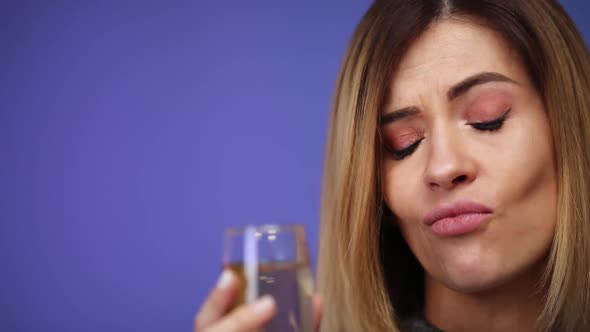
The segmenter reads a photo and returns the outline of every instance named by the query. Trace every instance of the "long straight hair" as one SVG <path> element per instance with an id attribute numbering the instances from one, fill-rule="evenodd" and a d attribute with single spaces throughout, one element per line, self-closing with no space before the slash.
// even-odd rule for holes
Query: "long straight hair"
<path id="1" fill-rule="evenodd" d="M 558 183 L 557 221 L 554 239 L 541 285 L 545 292 L 545 308 L 538 320 L 538 329 L 546 331 L 590 331 L 590 154 L 590 56 L 582 38 L 571 20 L 557 1 L 545 0 L 379 0 L 374 2 L 359 24 L 348 47 L 337 81 L 326 148 L 322 203 L 318 284 L 325 303 L 322 331 L 399 331 L 399 320 L 422 304 L 423 271 L 398 231 L 390 225 L 392 216 L 383 203 L 380 168 L 382 148 L 378 132 L 379 114 L 388 90 L 392 73 L 412 43 L 436 21 L 461 17 L 471 19 L 499 32 L 521 58 L 545 105 L 552 130 Z"/>

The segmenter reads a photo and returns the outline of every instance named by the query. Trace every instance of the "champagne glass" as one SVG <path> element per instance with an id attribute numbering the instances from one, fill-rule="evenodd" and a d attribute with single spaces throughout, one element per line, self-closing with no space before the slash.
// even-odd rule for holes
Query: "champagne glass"
<path id="1" fill-rule="evenodd" d="M 277 303 L 278 313 L 265 327 L 262 331 L 267 332 L 313 332 L 312 304 L 313 280 L 310 269 L 309 258 L 304 229 L 302 225 L 262 225 L 239 228 L 229 228 L 225 230 L 224 255 L 223 262 L 224 268 L 232 270 L 240 279 L 241 287 L 235 306 L 253 303 L 258 297 L 268 294 L 272 295 Z"/>

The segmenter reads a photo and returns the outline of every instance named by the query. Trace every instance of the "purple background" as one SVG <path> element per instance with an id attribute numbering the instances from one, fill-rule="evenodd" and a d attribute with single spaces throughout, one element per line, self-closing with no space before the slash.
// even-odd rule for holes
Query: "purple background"
<path id="1" fill-rule="evenodd" d="M 370 1 L 232 1 L 112 1 L 99 4 L 89 1 L 1 1 L 0 6 L 0 209 L 1 213 L 0 244 L 0 331 L 191 331 L 193 314 L 216 279 L 220 269 L 222 231 L 225 226 L 252 223 L 305 223 L 313 258 L 316 254 L 322 157 L 330 101 L 340 61 L 354 27 L 368 6 Z M 589 40 L 590 6 L 586 0 L 562 2 Z"/>

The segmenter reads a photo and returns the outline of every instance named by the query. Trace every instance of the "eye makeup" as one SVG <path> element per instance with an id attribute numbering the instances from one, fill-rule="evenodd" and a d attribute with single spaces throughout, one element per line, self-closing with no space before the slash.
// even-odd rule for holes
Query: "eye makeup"
<path id="1" fill-rule="evenodd" d="M 414 152 L 423 139 L 424 138 L 421 138 L 407 147 L 400 150 L 387 149 L 387 144 L 386 147 L 387 150 L 395 160 L 401 160 L 410 155 Z"/>
<path id="2" fill-rule="evenodd" d="M 507 112 L 507 110 L 511 109 L 513 103 L 512 98 L 505 92 L 490 90 L 492 91 L 482 91 L 481 93 L 473 94 L 473 97 L 467 103 L 463 115 L 467 123 L 479 123 L 490 122 L 498 119 Z"/>
<path id="3" fill-rule="evenodd" d="M 513 99 L 509 92 L 493 89 L 478 89 L 469 94 L 467 98 L 460 103 L 450 107 L 456 107 L 460 121 L 465 124 L 480 132 L 496 132 L 502 128 L 506 120 L 511 114 L 513 107 Z M 401 160 L 411 155 L 419 146 L 425 136 L 424 119 L 413 119 L 411 120 L 403 120 L 403 124 L 399 123 L 392 123 L 381 127 L 384 148 L 393 160 Z"/>
<path id="4" fill-rule="evenodd" d="M 473 95 L 465 110 L 464 116 L 468 125 L 479 131 L 495 131 L 500 129 L 512 111 L 512 99 L 507 92 L 494 90 L 485 90 Z"/>
<path id="5" fill-rule="evenodd" d="M 388 132 L 386 131 L 383 136 L 385 150 L 390 153 L 393 158 L 397 160 L 400 160 L 411 154 L 417 148 L 419 144 L 423 139 L 424 135 L 423 131 L 416 130 L 415 128 L 403 128 L 396 133 Z"/>
<path id="6" fill-rule="evenodd" d="M 416 141 L 421 138 L 421 133 L 416 130 L 412 128 L 404 128 L 390 138 L 390 143 L 393 149 L 402 149 L 412 144 Z"/>
<path id="7" fill-rule="evenodd" d="M 490 121 L 483 122 L 467 123 L 475 129 L 482 131 L 495 131 L 500 129 L 504 123 L 507 117 L 509 116 L 511 109 L 508 109 L 505 113 L 498 118 Z"/>

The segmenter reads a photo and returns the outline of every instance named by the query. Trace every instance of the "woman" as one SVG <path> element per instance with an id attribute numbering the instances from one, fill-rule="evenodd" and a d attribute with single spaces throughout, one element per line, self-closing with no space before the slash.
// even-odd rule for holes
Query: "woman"
<path id="1" fill-rule="evenodd" d="M 376 0 L 359 24 L 346 55 L 337 85 L 327 148 L 324 184 L 318 283 L 324 303 L 321 331 L 590 331 L 590 183 L 586 174 L 590 171 L 590 55 L 577 29 L 556 1 L 542 0 L 475 1 L 471 0 Z M 250 331 L 263 325 L 276 311 L 271 298 L 224 315 L 233 296 L 217 289 L 197 317 L 197 331 Z M 237 286 L 226 276 L 221 283 L 226 289 Z"/>

